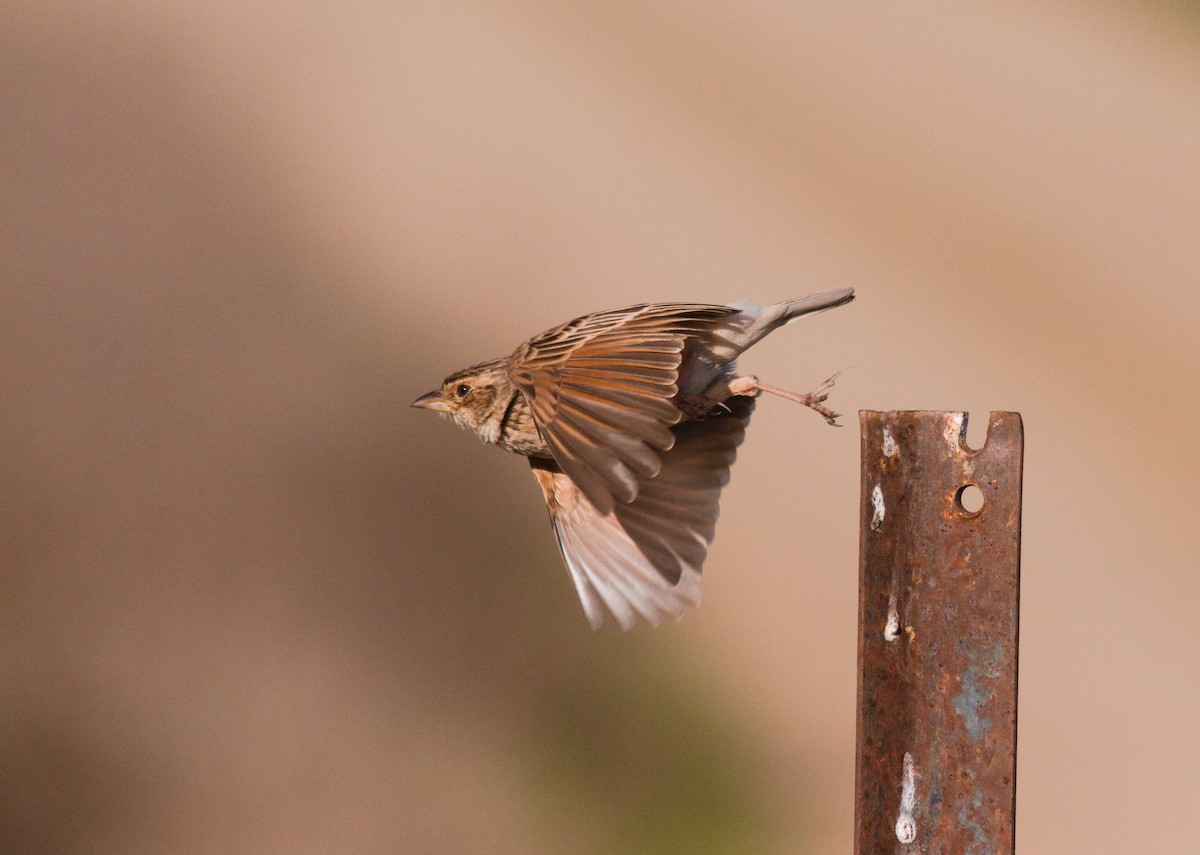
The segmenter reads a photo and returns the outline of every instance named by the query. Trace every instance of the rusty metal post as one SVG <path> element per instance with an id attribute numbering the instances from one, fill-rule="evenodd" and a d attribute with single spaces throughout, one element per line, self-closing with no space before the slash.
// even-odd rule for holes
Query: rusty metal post
<path id="1" fill-rule="evenodd" d="M 917 853 L 975 855 L 1014 852 L 1018 605 L 1023 429 L 1018 413 L 992 413 L 985 447 L 974 451 L 965 445 L 967 418 L 963 413 L 862 411 L 859 654 L 855 853 Z M 973 485 L 982 493 L 982 508 L 963 506 L 964 491 Z"/>

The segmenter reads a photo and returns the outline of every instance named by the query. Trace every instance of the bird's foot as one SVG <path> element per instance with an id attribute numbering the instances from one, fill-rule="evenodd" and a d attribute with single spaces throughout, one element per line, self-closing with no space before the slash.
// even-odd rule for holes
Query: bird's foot
<path id="1" fill-rule="evenodd" d="M 731 391 L 743 381 L 749 381 L 745 386 L 755 391 L 767 392 L 804 405 L 819 413 L 830 426 L 840 426 L 836 420 L 840 415 L 823 405 L 840 372 L 839 371 L 825 381 L 814 390 L 806 394 L 801 394 L 763 383 L 752 377 L 739 378 L 730 384 Z M 735 394 L 746 394 L 746 392 L 735 392 Z"/>

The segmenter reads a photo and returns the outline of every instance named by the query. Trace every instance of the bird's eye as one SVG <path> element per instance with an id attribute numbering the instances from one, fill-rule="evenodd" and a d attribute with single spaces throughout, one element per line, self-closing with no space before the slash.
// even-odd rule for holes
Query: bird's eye
<path id="1" fill-rule="evenodd" d="M 456 397 L 462 398 L 466 397 L 472 389 L 468 384 L 463 383 L 458 385 L 455 390 Z"/>

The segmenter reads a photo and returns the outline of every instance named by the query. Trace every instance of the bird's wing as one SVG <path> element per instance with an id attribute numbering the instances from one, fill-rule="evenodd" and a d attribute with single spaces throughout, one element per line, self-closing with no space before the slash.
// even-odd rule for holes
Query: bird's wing
<path id="1" fill-rule="evenodd" d="M 603 621 L 603 603 L 625 630 L 639 617 L 654 625 L 668 616 L 680 619 L 686 606 L 699 602 L 701 568 L 714 533 L 720 492 L 725 484 L 755 403 L 751 397 L 731 397 L 727 402 L 728 410 L 719 411 L 702 421 L 690 421 L 674 428 L 675 444 L 661 455 L 661 468 L 656 476 L 640 480 L 638 495 L 630 504 L 618 504 L 612 513 L 602 515 L 565 472 L 552 461 L 529 459 L 535 476 L 544 494 L 557 540 L 590 624 L 597 628 Z"/>
<path id="2" fill-rule="evenodd" d="M 513 354 L 508 365 L 512 379 L 528 401 L 537 426 L 558 464 L 601 513 L 609 513 L 617 503 L 631 503 L 638 494 L 640 480 L 654 475 L 660 467 L 659 452 L 670 449 L 676 437 L 669 428 L 681 420 L 681 412 L 673 400 L 677 392 L 681 359 L 689 339 L 710 332 L 721 320 L 739 313 L 730 307 L 693 304 L 662 304 L 638 306 L 585 316 L 528 341 Z"/>

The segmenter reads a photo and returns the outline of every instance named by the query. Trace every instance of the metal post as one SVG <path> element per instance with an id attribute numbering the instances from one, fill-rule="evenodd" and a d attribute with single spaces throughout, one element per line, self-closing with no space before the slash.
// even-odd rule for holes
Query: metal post
<path id="1" fill-rule="evenodd" d="M 975 855 L 1014 852 L 1018 605 L 1023 429 L 1018 413 L 992 413 L 985 447 L 974 451 L 965 445 L 967 418 L 964 413 L 862 411 L 859 654 L 855 852 L 859 855 L 918 852 Z M 964 506 L 964 492 L 972 485 L 982 492 L 982 508 Z"/>

